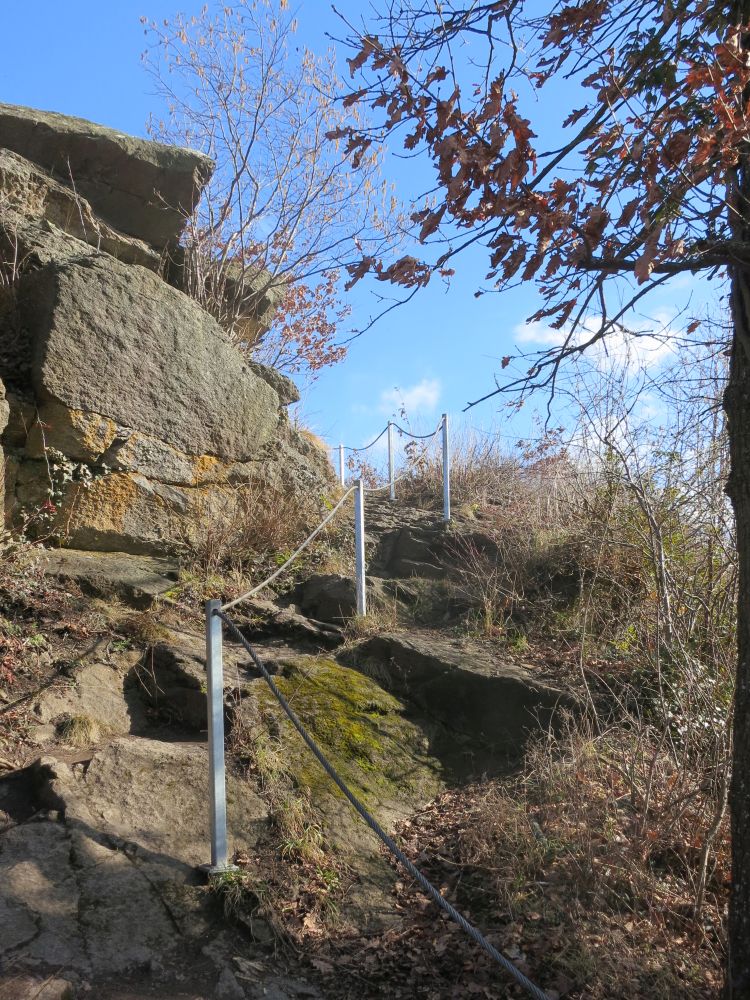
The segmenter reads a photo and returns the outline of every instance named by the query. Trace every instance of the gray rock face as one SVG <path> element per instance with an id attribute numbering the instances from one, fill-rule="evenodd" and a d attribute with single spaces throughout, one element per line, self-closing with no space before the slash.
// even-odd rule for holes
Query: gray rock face
<path id="1" fill-rule="evenodd" d="M 210 841 L 207 749 L 205 745 L 190 743 L 172 743 L 126 736 L 117 738 L 95 755 L 83 774 L 65 763 L 44 759 L 40 767 L 40 776 L 48 785 L 47 797 L 50 803 L 64 809 L 66 821 L 89 827 L 117 840 L 140 846 L 143 850 L 163 857 L 145 858 L 153 874 L 179 866 L 196 867 L 206 862 Z M 268 818 L 268 808 L 248 782 L 229 775 L 227 789 L 228 827 L 232 851 L 251 848 L 265 828 Z"/>
<path id="2" fill-rule="evenodd" d="M 120 737 L 95 754 L 88 764 L 67 763 L 50 755 L 36 765 L 39 795 L 54 811 L 36 821 L 15 826 L 4 832 L 0 846 L 0 989 L 5 961 L 19 954 L 26 967 L 52 968 L 78 976 L 93 977 L 153 968 L 192 940 L 204 940 L 213 920 L 194 868 L 208 859 L 209 843 L 207 800 L 208 772 L 206 746 Z M 234 848 L 250 850 L 268 821 L 267 808 L 247 782 L 231 777 L 228 784 L 228 821 Z"/>
<path id="3" fill-rule="evenodd" d="M 286 405 L 298 402 L 301 398 L 299 390 L 292 380 L 272 368 L 250 360 L 248 364 L 249 369 L 270 384 L 277 393 L 282 404 Z"/>
<path id="4" fill-rule="evenodd" d="M 129 137 L 78 119 L 0 104 L 0 375 L 9 390 L 8 407 L 0 396 L 0 431 L 4 454 L 5 522 L 30 521 L 72 548 L 159 556 L 199 541 L 203 525 L 217 521 L 231 525 L 243 512 L 241 492 L 247 482 L 274 490 L 324 491 L 332 476 L 326 456 L 290 427 L 283 407 L 299 398 L 295 385 L 275 370 L 244 360 L 206 308 L 161 278 L 162 264 L 180 249 L 171 245 L 212 166 L 204 156 Z M 261 336 L 269 304 L 252 282 L 241 305 Z"/>
<path id="5" fill-rule="evenodd" d="M 154 557 L 133 555 L 117 552 L 94 552 L 69 549 L 47 550 L 42 558 L 42 567 L 45 574 L 76 583 L 85 594 L 105 599 L 114 597 L 135 608 L 142 609 L 150 607 L 154 600 L 174 587 L 178 576 L 178 565 L 171 561 Z"/>
<path id="6" fill-rule="evenodd" d="M 20 224 L 16 223 L 16 229 L 23 229 L 23 220 L 46 221 L 51 231 L 58 229 L 97 249 L 130 263 L 140 264 L 154 270 L 159 269 L 159 254 L 141 240 L 124 236 L 97 218 L 86 199 L 22 157 L 6 149 L 0 148 L 0 205 L 7 220 L 6 227 L 12 229 L 13 218 L 9 213 L 18 213 Z"/>
<path id="7" fill-rule="evenodd" d="M 303 610 L 315 619 L 336 624 L 343 624 L 356 613 L 356 594 L 354 582 L 351 578 L 332 574 L 315 574 L 307 579 L 300 587 L 298 602 Z"/>
<path id="8" fill-rule="evenodd" d="M 114 734 L 125 734 L 142 726 L 144 715 L 144 709 L 135 687 L 138 682 L 111 664 L 96 661 L 88 662 L 76 670 L 71 679 L 74 684 L 54 685 L 42 692 L 33 707 L 34 714 L 43 725 L 60 720 L 64 715 L 85 716 L 95 724 L 91 734 L 94 742 Z M 130 668 L 138 670 L 140 658 L 138 654 L 131 654 Z"/>
<path id="9" fill-rule="evenodd" d="M 213 170 L 213 161 L 203 154 L 136 138 L 79 118 L 0 103 L 0 145 L 53 172 L 63 183 L 70 184 L 87 199 L 98 216 L 115 229 L 143 240 L 160 249 L 179 237 L 186 217 L 196 205 L 201 189 Z"/>
<path id="10" fill-rule="evenodd" d="M 149 652 L 149 674 L 141 678 L 143 690 L 150 697 L 152 706 L 157 710 L 167 712 L 170 718 L 183 728 L 200 732 L 205 731 L 207 716 L 206 673 L 205 652 L 205 635 L 173 630 L 169 630 L 168 636 L 162 641 L 155 643 Z M 249 676 L 247 656 L 241 651 L 226 646 L 223 659 L 225 687 L 232 689 L 238 688 Z"/>
<path id="11" fill-rule="evenodd" d="M 326 479 L 326 462 L 301 457 L 301 451 L 314 451 L 286 426 L 279 397 L 260 366 L 253 371 L 225 338 L 215 321 L 187 296 L 164 284 L 156 275 L 100 254 L 45 264 L 24 278 L 17 297 L 20 326 L 26 338 L 26 358 L 27 384 L 37 405 L 24 409 L 20 386 L 12 439 L 20 456 L 12 500 L 38 509 L 50 485 L 46 457 L 51 449 L 92 470 L 92 478 L 79 487 L 74 479 L 69 482 L 60 515 L 67 543 L 77 548 L 152 553 L 192 540 L 191 532 L 208 516 L 230 516 L 229 508 L 238 502 L 234 484 L 260 479 L 270 481 L 276 467 L 292 481 L 298 466 L 305 466 L 317 486 Z"/>
<path id="12" fill-rule="evenodd" d="M 463 648 L 461 643 L 415 633 L 387 633 L 367 639 L 345 655 L 346 662 L 367 674 L 374 676 L 388 689 L 416 705 L 430 717 L 473 740 L 502 751 L 516 752 L 522 747 L 529 732 L 546 728 L 557 710 L 575 708 L 576 704 L 571 695 L 517 665 L 504 663 L 478 648 Z"/>
<path id="13" fill-rule="evenodd" d="M 25 281 L 20 298 L 21 319 L 32 340 L 32 382 L 38 399 L 54 398 L 70 409 L 93 412 L 118 424 L 133 428 L 192 455 L 210 455 L 232 461 L 248 461 L 269 440 L 278 423 L 279 398 L 269 385 L 246 368 L 240 355 L 226 341 L 214 321 L 186 296 L 172 289 L 143 269 L 134 270 L 112 259 L 101 257 L 77 263 L 65 263 L 40 269 Z"/>

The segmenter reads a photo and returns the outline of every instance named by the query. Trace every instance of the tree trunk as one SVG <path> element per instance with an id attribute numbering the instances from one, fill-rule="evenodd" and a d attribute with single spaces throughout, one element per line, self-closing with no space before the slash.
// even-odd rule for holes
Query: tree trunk
<path id="1" fill-rule="evenodd" d="M 727 489 L 735 512 L 738 556 L 738 609 L 737 634 L 738 654 L 734 714 L 733 771 L 730 794 L 732 838 L 732 880 L 729 921 L 729 961 L 727 995 L 730 1000 L 750 1000 L 750 307 L 750 272 L 736 267 L 732 274 L 732 314 L 734 330 L 729 381 L 724 400 L 729 432 L 731 467 Z"/>

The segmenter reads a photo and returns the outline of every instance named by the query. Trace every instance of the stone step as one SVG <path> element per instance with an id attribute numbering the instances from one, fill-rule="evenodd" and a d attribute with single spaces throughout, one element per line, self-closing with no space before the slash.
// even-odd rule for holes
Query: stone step
<path id="1" fill-rule="evenodd" d="M 378 679 L 386 689 L 405 699 L 413 706 L 465 738 L 503 753 L 519 753 L 531 732 L 545 730 L 561 710 L 575 710 L 579 705 L 571 694 L 521 666 L 505 662 L 484 649 L 432 633 L 401 632 L 373 635 L 340 655 L 348 665 Z"/>
<path id="2" fill-rule="evenodd" d="M 179 567 L 177 562 L 169 559 L 115 552 L 99 552 L 69 549 L 50 549 L 42 551 L 41 564 L 44 573 L 62 580 L 72 582 L 80 587 L 84 594 L 103 599 L 114 597 L 137 609 L 147 609 L 158 598 L 174 588 L 178 578 Z"/>

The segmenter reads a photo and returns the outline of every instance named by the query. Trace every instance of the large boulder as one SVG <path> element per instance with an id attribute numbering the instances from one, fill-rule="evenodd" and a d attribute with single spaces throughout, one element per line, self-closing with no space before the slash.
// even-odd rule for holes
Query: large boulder
<path id="1" fill-rule="evenodd" d="M 530 732 L 546 729 L 559 713 L 576 711 L 580 707 L 568 691 L 524 667 L 497 659 L 494 654 L 479 646 L 439 637 L 433 633 L 384 633 L 370 637 L 347 651 L 343 657 L 349 665 L 378 680 L 387 689 L 400 697 L 405 697 L 428 717 L 446 726 L 455 733 L 498 752 L 515 753 L 523 746 Z"/>
<path id="2" fill-rule="evenodd" d="M 18 240 L 19 260 L 23 260 L 29 248 L 24 248 L 24 230 L 28 221 L 47 222 L 47 232 L 62 231 L 85 243 L 125 261 L 142 265 L 157 271 L 160 263 L 160 255 L 141 240 L 119 233 L 96 216 L 87 200 L 71 188 L 55 180 L 50 174 L 13 152 L 0 147 L 0 225 L 6 240 Z"/>
<path id="3" fill-rule="evenodd" d="M 17 446 L 12 502 L 38 509 L 49 497 L 57 509 L 57 526 L 74 547 L 144 552 L 161 551 L 171 541 L 189 541 L 189 527 L 225 502 L 228 483 L 259 475 L 258 459 L 277 433 L 282 416 L 278 394 L 226 340 L 217 323 L 194 302 L 143 268 L 133 268 L 108 256 L 97 254 L 45 265 L 24 276 L 18 295 L 19 324 L 25 339 L 6 362 L 15 378 L 25 371 L 25 384 L 16 387 L 33 400 L 33 411 L 15 404 L 10 438 Z"/>
<path id="4" fill-rule="evenodd" d="M 185 543 L 197 544 L 204 525 L 220 520 L 230 524 L 246 514 L 241 493 L 249 482 L 278 492 L 296 488 L 320 494 L 332 478 L 328 460 L 289 425 L 285 407 L 299 398 L 295 385 L 278 372 L 245 359 L 207 309 L 162 278 L 162 268 L 180 248 L 156 252 L 179 235 L 183 210 L 191 210 L 212 164 L 203 156 L 125 136 L 77 119 L 0 104 L 0 377 L 7 388 L 7 405 L 0 396 L 0 417 L 5 475 L 5 519 L 29 521 L 43 535 L 80 549 L 159 555 Z M 269 306 L 258 287 L 256 304 L 242 301 L 256 325 Z"/>
<path id="5" fill-rule="evenodd" d="M 187 542 L 196 523 L 226 511 L 239 484 L 261 478 L 281 489 L 284 472 L 293 473 L 295 464 L 285 452 L 309 451 L 305 442 L 295 440 L 273 382 L 282 387 L 277 375 L 257 365 L 248 366 L 212 318 L 193 301 L 143 268 L 134 268 L 101 254 L 48 264 L 23 277 L 18 298 L 20 325 L 25 337 L 27 391 L 35 402 L 33 415 L 17 403 L 12 431 L 17 463 L 13 500 L 26 508 L 42 505 L 59 475 L 66 488 L 54 501 L 67 543 L 79 548 L 114 549 L 144 553 L 161 551 L 172 542 Z M 319 462 L 310 479 L 325 479 L 325 469 Z"/>
<path id="6" fill-rule="evenodd" d="M 145 241 L 159 249 L 177 240 L 184 226 L 184 221 L 194 208 L 214 165 L 209 157 L 194 151 L 143 140 L 75 117 L 0 103 L 0 146 L 13 151 L 49 171 L 84 197 L 103 221 L 121 232 Z"/>
<path id="7" fill-rule="evenodd" d="M 43 267 L 25 279 L 20 294 L 21 323 L 29 335 L 32 387 L 39 402 L 61 403 L 67 410 L 90 413 L 110 422 L 110 428 L 96 439 L 102 445 L 120 452 L 134 429 L 185 454 L 242 462 L 253 457 L 270 438 L 279 422 L 279 399 L 275 391 L 244 364 L 241 356 L 226 340 L 217 324 L 198 305 L 144 269 L 133 269 L 107 256 Z M 47 431 L 47 445 L 55 447 L 54 426 Z"/>

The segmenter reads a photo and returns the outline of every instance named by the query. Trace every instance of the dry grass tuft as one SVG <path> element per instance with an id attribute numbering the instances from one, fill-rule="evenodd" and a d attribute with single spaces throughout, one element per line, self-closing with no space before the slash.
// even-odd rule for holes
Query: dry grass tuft
<path id="1" fill-rule="evenodd" d="M 169 638 L 169 629 L 163 624 L 161 610 L 158 606 L 153 609 L 129 615 L 118 623 L 118 631 L 134 641 L 145 646 L 152 646 Z"/>
<path id="2" fill-rule="evenodd" d="M 60 724 L 58 728 L 58 734 L 61 741 L 77 748 L 85 749 L 97 743 L 102 735 L 102 729 L 98 722 L 85 714 L 67 716 Z"/>
<path id="3" fill-rule="evenodd" d="M 230 760 L 257 782 L 260 791 L 270 807 L 273 834 L 258 845 L 253 863 L 241 872 L 245 895 L 244 906 L 250 924 L 260 918 L 270 926 L 275 936 L 298 945 L 306 939 L 332 931 L 339 918 L 339 904 L 351 883 L 351 876 L 341 859 L 327 843 L 320 825 L 315 818 L 309 791 L 295 782 L 289 770 L 286 751 L 280 739 L 270 734 L 266 725 L 243 724 L 239 713 L 229 741 Z"/>
<path id="4" fill-rule="evenodd" d="M 319 523 L 331 508 L 326 498 L 279 488 L 260 483 L 248 483 L 212 497 L 210 505 L 207 498 L 205 515 L 197 518 L 190 538 L 185 539 L 186 550 L 181 577 L 181 590 L 195 592 L 202 598 L 209 596 L 232 596 L 262 579 L 282 564 Z M 333 520 L 279 581 L 281 587 L 289 587 L 305 572 L 317 572 L 319 563 L 333 563 L 340 558 L 338 539 L 347 532 L 346 517 Z"/>

